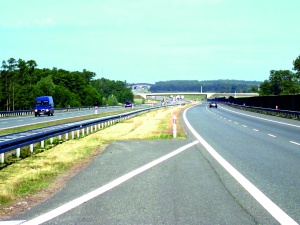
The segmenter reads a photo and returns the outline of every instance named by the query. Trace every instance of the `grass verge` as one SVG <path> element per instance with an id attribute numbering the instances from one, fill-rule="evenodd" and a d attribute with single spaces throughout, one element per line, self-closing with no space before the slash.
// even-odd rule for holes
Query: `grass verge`
<path id="1" fill-rule="evenodd" d="M 5 219 L 25 211 L 31 207 L 43 201 L 48 198 L 60 189 L 65 183 L 69 179 L 84 167 L 105 149 L 106 146 L 113 141 L 118 140 L 160 139 L 171 139 L 173 134 L 172 113 L 177 116 L 177 138 L 185 138 L 185 134 L 180 119 L 179 115 L 186 106 L 182 108 L 176 107 L 172 109 L 166 108 L 150 112 L 116 124 L 116 125 L 106 128 L 82 138 L 68 141 L 58 145 L 48 150 L 19 161 L 5 168 L 0 171 L 0 218 Z"/>

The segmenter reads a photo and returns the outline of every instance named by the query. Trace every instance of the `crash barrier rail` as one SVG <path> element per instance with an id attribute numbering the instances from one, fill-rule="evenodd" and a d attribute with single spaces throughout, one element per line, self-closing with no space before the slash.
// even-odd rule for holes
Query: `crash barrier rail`
<path id="1" fill-rule="evenodd" d="M 279 114 L 286 115 L 298 118 L 298 120 L 300 116 L 300 112 L 298 111 L 282 110 L 278 109 L 278 107 L 274 108 L 276 109 L 266 108 L 256 107 L 243 105 L 233 104 L 229 103 L 227 104 L 237 108 L 243 108 L 255 110 L 262 112 L 270 112 L 274 114 Z"/>
<path id="2" fill-rule="evenodd" d="M 17 133 L 0 136 L 0 163 L 5 163 L 5 153 L 15 150 L 15 154 L 17 158 L 20 158 L 21 147 L 29 146 L 30 150 L 30 153 L 33 153 L 34 144 L 40 142 L 41 149 L 45 147 L 45 140 L 50 139 L 50 144 L 53 144 L 53 137 L 58 137 L 58 141 L 62 139 L 62 135 L 65 135 L 65 140 L 69 140 L 69 135 L 71 132 L 71 138 L 74 139 L 76 134 L 78 138 L 82 135 L 89 134 L 89 132 L 92 132 L 106 127 L 112 125 L 117 122 L 128 119 L 134 116 L 154 110 L 165 107 L 167 106 L 157 106 L 155 107 L 147 108 L 125 113 L 120 114 L 116 115 L 81 121 L 58 125 L 43 128 Z"/>
<path id="3" fill-rule="evenodd" d="M 23 116 L 27 116 L 34 115 L 34 110 L 16 110 L 14 111 L 0 111 L 0 118 L 2 117 L 6 117 Z M 80 107 L 59 108 L 55 108 L 54 111 L 55 113 L 66 112 L 78 111 L 87 110 L 92 110 L 96 107 L 94 106 L 82 106 Z M 100 109 L 102 108 L 106 108 L 111 107 L 109 108 L 118 107 L 122 107 L 120 106 L 103 106 L 99 107 L 96 108 Z"/>

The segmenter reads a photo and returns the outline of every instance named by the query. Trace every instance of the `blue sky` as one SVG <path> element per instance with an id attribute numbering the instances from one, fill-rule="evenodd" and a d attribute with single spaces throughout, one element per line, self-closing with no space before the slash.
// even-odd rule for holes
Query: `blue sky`
<path id="1" fill-rule="evenodd" d="M 1 0 L 0 15 L 0 61 L 11 58 L 36 61 L 39 68 L 51 68 L 65 69 L 71 71 L 80 71 L 84 69 L 95 72 L 98 78 L 104 77 L 108 79 L 126 81 L 130 83 L 154 83 L 159 81 L 176 80 L 206 80 L 227 79 L 264 81 L 269 78 L 270 70 L 292 70 L 294 61 L 300 54 L 300 0 L 152 0 L 53 0 L 49 1 L 33 0 Z"/>

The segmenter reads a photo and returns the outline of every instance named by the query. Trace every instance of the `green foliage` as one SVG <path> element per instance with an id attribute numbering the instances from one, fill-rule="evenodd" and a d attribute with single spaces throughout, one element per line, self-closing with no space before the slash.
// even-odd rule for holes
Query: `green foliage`
<path id="1" fill-rule="evenodd" d="M 98 79 L 94 79 L 96 75 L 95 73 L 85 69 L 81 72 L 77 71 L 69 71 L 62 69 L 58 69 L 55 67 L 52 69 L 37 69 L 37 63 L 33 60 L 25 61 L 21 59 L 17 60 L 11 58 L 6 61 L 3 59 L 0 74 L 0 110 L 4 111 L 32 109 L 37 96 L 50 95 L 54 97 L 55 107 L 60 108 L 82 106 L 94 106 L 107 105 L 108 97 L 113 94 L 116 97 L 110 101 L 110 104 L 116 104 L 128 100 L 133 100 L 133 95 L 130 90 L 126 86 L 126 82 L 109 80 L 104 78 Z"/>
<path id="2" fill-rule="evenodd" d="M 296 94 L 300 93 L 300 81 L 298 75 L 288 70 L 280 70 L 276 71 L 271 69 L 270 73 L 269 80 L 265 80 L 260 86 L 259 94 L 262 95 L 270 95 L 291 94 Z"/>
<path id="3" fill-rule="evenodd" d="M 296 72 L 297 76 L 298 80 L 300 77 L 300 54 L 293 62 L 294 67 L 293 70 L 295 70 L 297 73 Z"/>
<path id="4" fill-rule="evenodd" d="M 176 80 L 172 81 L 163 81 L 157 82 L 151 86 L 150 91 L 158 93 L 161 92 L 201 92 L 205 92 L 228 93 L 235 93 L 233 92 L 242 93 L 249 93 L 253 92 L 253 87 L 257 87 L 261 82 L 255 81 L 248 81 L 226 80 L 221 80 L 201 81 L 193 80 L 189 81 L 185 80 Z"/>
<path id="5" fill-rule="evenodd" d="M 107 103 L 109 106 L 113 106 L 118 104 L 118 102 L 116 96 L 115 97 L 112 93 L 108 98 Z"/>

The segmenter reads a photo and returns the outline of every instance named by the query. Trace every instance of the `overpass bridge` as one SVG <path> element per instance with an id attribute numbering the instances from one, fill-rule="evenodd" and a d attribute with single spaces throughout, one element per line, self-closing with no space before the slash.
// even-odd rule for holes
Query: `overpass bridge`
<path id="1" fill-rule="evenodd" d="M 203 96 L 207 99 L 219 97 L 227 97 L 231 96 L 236 97 L 248 97 L 259 96 L 259 94 L 257 93 L 217 93 L 199 92 L 167 92 L 163 93 L 139 93 L 139 95 L 146 99 L 150 97 L 164 96 L 168 96 L 169 97 L 170 95 L 177 96 L 177 95 L 182 96 L 190 95 L 193 96 Z"/>

